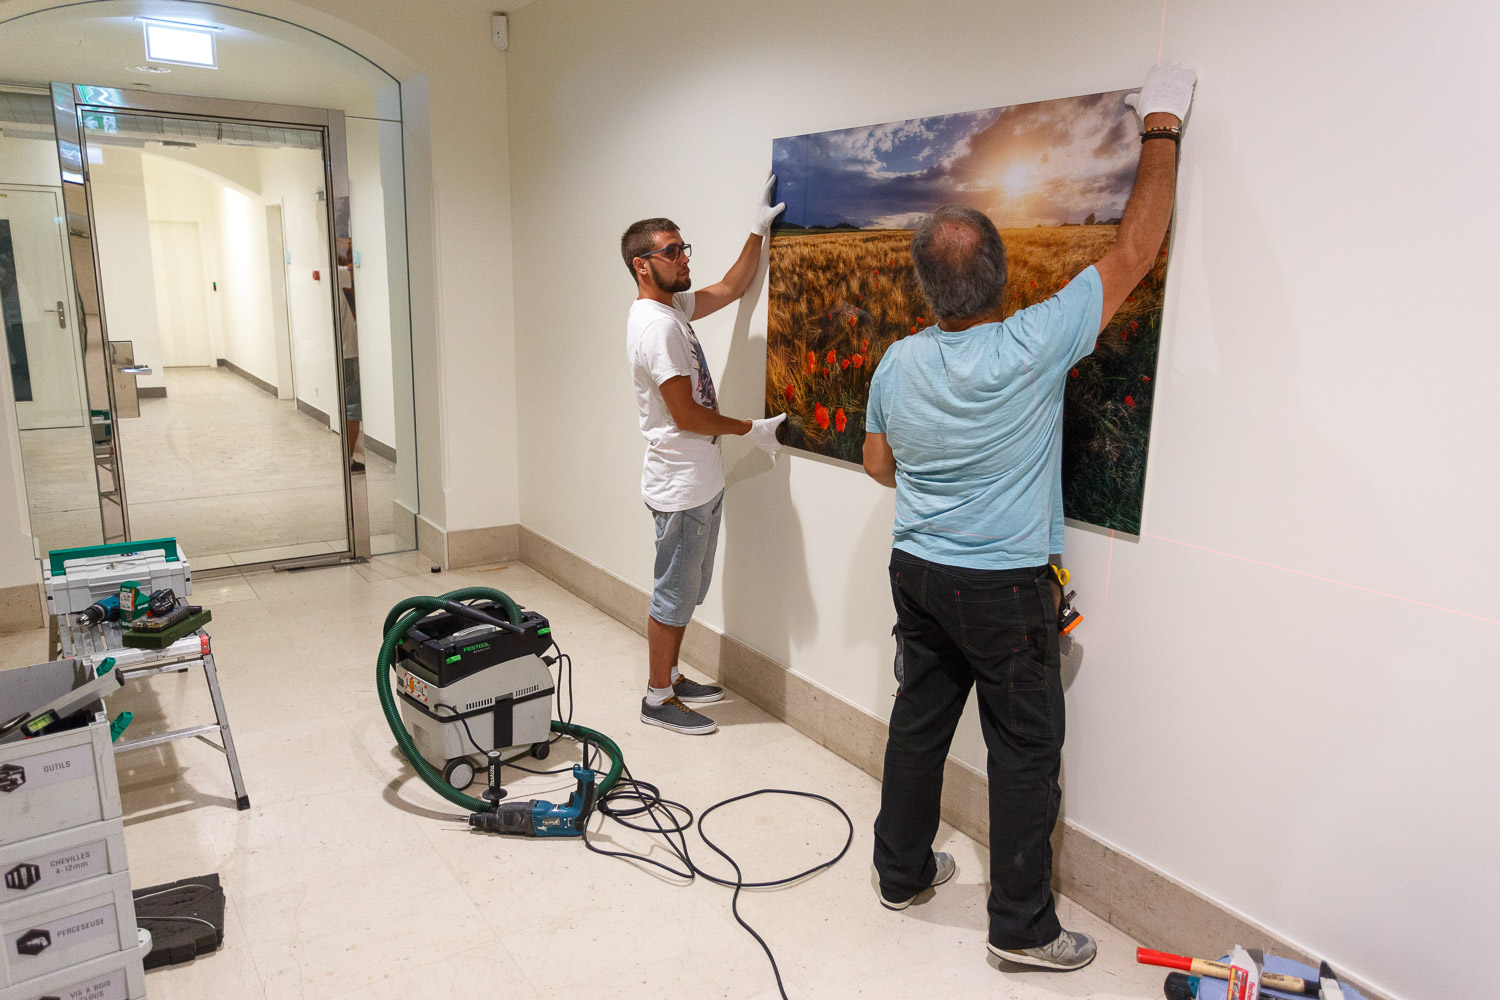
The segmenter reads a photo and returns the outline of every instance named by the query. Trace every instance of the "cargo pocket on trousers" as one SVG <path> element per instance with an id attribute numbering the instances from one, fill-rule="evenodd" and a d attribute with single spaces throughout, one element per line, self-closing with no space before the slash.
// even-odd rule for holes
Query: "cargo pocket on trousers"
<path id="1" fill-rule="evenodd" d="M 1045 667 L 1039 670 L 1028 650 L 1019 650 L 1011 657 L 1008 666 L 1008 704 L 1011 728 L 1017 733 L 1051 740 L 1056 733 L 1053 716 L 1053 693 L 1051 689 L 1052 680 L 1047 677 Z"/>

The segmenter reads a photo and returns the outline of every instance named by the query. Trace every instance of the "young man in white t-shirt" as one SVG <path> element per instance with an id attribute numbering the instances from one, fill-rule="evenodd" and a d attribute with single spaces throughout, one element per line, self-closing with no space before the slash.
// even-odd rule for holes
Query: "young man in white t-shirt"
<path id="1" fill-rule="evenodd" d="M 755 225 L 735 263 L 720 282 L 692 293 L 689 260 L 691 250 L 672 221 L 658 217 L 634 223 L 622 236 L 621 254 L 639 289 L 627 322 L 627 349 L 638 405 L 640 426 L 647 443 L 642 478 L 642 495 L 655 520 L 656 546 L 653 594 L 647 626 L 650 674 L 640 720 L 676 732 L 698 735 L 714 732 L 717 723 L 687 705 L 716 702 L 723 697 L 722 687 L 698 683 L 680 674 L 678 657 L 686 626 L 709 590 L 722 508 L 724 477 L 718 437 L 724 434 L 747 435 L 752 443 L 774 455 L 779 448 L 774 431 L 785 415 L 769 419 L 738 420 L 720 414 L 712 377 L 691 323 L 742 297 L 757 271 L 763 240 L 784 204 L 769 205 L 774 175 L 756 205 Z"/>

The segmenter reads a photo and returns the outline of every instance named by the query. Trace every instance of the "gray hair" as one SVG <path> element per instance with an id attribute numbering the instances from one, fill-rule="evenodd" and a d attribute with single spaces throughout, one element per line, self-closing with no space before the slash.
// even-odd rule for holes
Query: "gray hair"
<path id="1" fill-rule="evenodd" d="M 967 320 L 988 312 L 1000 302 L 1007 280 L 1007 268 L 1004 244 L 993 222 L 983 213 L 968 207 L 949 205 L 938 208 L 913 233 L 911 251 L 917 276 L 926 299 L 938 320 Z"/>

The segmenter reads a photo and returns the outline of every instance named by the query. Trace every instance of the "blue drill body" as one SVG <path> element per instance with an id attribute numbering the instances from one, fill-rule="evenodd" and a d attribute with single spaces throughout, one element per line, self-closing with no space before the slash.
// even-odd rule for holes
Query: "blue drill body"
<path id="1" fill-rule="evenodd" d="M 546 837 L 581 836 L 595 800 L 596 790 L 594 770 L 576 764 L 572 771 L 578 785 L 564 804 L 559 805 L 543 800 L 528 800 L 512 802 L 499 802 L 491 812 L 470 814 L 469 821 L 471 828 L 487 832 L 521 836 Z"/>

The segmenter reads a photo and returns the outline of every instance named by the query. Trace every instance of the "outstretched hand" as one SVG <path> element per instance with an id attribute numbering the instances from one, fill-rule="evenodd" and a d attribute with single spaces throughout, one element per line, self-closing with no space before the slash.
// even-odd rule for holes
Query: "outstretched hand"
<path id="1" fill-rule="evenodd" d="M 745 435 L 748 442 L 767 452 L 774 458 L 780 450 L 781 446 L 776 437 L 777 428 L 786 420 L 787 414 L 781 413 L 774 417 L 753 420 L 750 431 Z"/>
<path id="2" fill-rule="evenodd" d="M 1196 80 L 1196 71 L 1177 63 L 1162 63 L 1152 67 L 1141 90 L 1125 97 L 1124 102 L 1136 111 L 1143 123 L 1148 115 L 1155 113 L 1166 113 L 1174 115 L 1180 120 L 1186 117 Z"/>
<path id="3" fill-rule="evenodd" d="M 765 183 L 763 193 L 755 200 L 754 213 L 754 222 L 752 226 L 752 232 L 764 237 L 769 233 L 772 224 L 777 217 L 785 208 L 785 202 L 772 205 L 771 200 L 774 194 L 776 178 L 774 173 L 770 173 Z"/>

